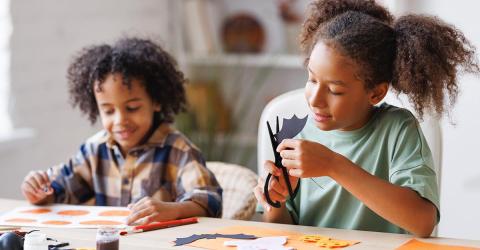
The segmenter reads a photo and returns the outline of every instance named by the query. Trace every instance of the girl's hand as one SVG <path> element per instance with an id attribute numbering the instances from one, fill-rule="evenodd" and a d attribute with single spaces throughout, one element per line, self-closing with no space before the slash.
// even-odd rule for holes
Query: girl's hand
<path id="1" fill-rule="evenodd" d="M 270 180 L 268 190 L 271 200 L 275 202 L 276 201 L 283 203 L 285 202 L 289 195 L 287 185 L 284 178 L 281 170 L 275 166 L 272 161 L 265 161 L 264 167 L 267 172 L 272 174 L 272 178 Z M 254 193 L 257 200 L 264 208 L 267 212 L 271 211 L 272 207 L 267 203 L 264 192 L 265 179 L 259 178 L 257 186 L 254 189 Z M 298 183 L 298 178 L 290 176 L 289 175 L 289 180 L 294 191 Z"/>
<path id="2" fill-rule="evenodd" d="M 39 204 L 45 201 L 47 197 L 53 194 L 53 190 L 50 185 L 51 185 L 48 175 L 46 171 L 30 171 L 24 179 L 23 183 L 21 185 L 21 189 L 24 196 L 30 203 L 35 204 Z"/>
<path id="3" fill-rule="evenodd" d="M 277 148 L 277 152 L 280 152 L 282 159 L 282 163 L 289 171 L 289 175 L 302 178 L 325 176 L 331 176 L 332 171 L 344 158 L 321 144 L 314 142 L 305 140 L 293 139 L 286 139 L 281 142 Z"/>
<path id="4" fill-rule="evenodd" d="M 175 205 L 171 202 L 167 202 L 159 201 L 155 200 L 150 197 L 145 197 L 134 204 L 129 204 L 128 207 L 132 213 L 127 217 L 127 224 L 130 225 L 136 222 L 140 224 L 147 224 L 156 221 L 160 221 L 173 220 L 178 218 L 178 209 L 175 209 Z"/>

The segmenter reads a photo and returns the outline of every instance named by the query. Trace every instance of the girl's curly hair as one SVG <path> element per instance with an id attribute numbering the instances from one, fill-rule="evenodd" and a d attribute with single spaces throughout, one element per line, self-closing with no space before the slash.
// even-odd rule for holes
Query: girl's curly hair
<path id="1" fill-rule="evenodd" d="M 95 123 L 98 117 L 99 113 L 94 93 L 94 85 L 97 81 L 99 88 L 109 74 L 118 73 L 122 75 L 124 84 L 130 88 L 131 86 L 131 79 L 137 79 L 144 85 L 148 94 L 152 99 L 153 102 L 160 104 L 161 110 L 156 116 L 159 122 L 173 122 L 174 115 L 185 110 L 186 102 L 186 97 L 184 87 L 186 81 L 182 72 L 177 69 L 176 61 L 165 51 L 160 46 L 149 40 L 136 38 L 123 38 L 118 41 L 112 46 L 105 44 L 91 46 L 87 47 L 80 51 L 68 68 L 67 76 L 71 103 L 73 107 L 78 106 L 81 111 L 86 115 L 91 123 Z"/>
<path id="2" fill-rule="evenodd" d="M 475 48 L 465 37 L 461 31 L 435 17 L 420 15 L 407 15 L 396 19 L 383 7 L 379 5 L 373 0 L 316 0 L 310 4 L 307 18 L 304 23 L 300 39 L 303 51 L 307 56 L 307 60 L 316 43 L 320 41 L 337 49 L 344 55 L 355 61 L 360 68 L 359 74 L 368 89 L 382 82 L 389 82 L 396 92 L 406 94 L 413 103 L 418 115 L 423 118 L 424 111 L 431 108 L 441 115 L 455 103 L 458 94 L 457 71 L 476 73 L 480 71 L 475 54 Z M 447 93 L 450 101 L 448 105 L 445 104 L 444 98 Z"/>

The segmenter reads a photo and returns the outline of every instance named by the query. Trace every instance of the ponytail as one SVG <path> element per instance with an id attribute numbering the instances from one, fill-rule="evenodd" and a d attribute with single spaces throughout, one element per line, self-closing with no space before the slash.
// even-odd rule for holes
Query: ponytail
<path id="1" fill-rule="evenodd" d="M 404 93 L 409 97 L 420 117 L 424 114 L 425 108 L 432 108 L 436 113 L 441 114 L 450 108 L 455 102 L 458 94 L 457 73 L 462 72 L 479 73 L 479 68 L 475 54 L 475 49 L 465 37 L 461 31 L 435 17 L 416 15 L 408 15 L 400 18 L 394 22 L 393 27 L 395 31 L 396 43 L 396 53 L 393 68 L 391 86 L 398 93 Z M 448 92 L 449 104 L 445 105 L 444 95 Z"/>

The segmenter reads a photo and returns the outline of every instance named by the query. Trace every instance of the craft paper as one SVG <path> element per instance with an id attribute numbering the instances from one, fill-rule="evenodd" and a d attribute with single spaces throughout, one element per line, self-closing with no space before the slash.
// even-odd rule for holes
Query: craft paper
<path id="1" fill-rule="evenodd" d="M 252 240 L 234 241 L 225 241 L 224 244 L 226 246 L 236 246 L 238 250 L 293 250 L 293 247 L 285 247 L 284 245 L 287 241 L 287 236 L 277 236 L 275 237 L 264 237 Z"/>
<path id="2" fill-rule="evenodd" d="M 96 228 L 104 226 L 108 226 L 120 228 L 126 227 L 125 221 L 130 212 L 128 208 L 124 207 L 98 206 L 61 205 L 52 205 L 50 206 L 27 206 L 17 208 L 9 212 L 3 213 L 0 217 L 0 225 L 7 226 L 38 227 L 82 228 Z"/>
<path id="3" fill-rule="evenodd" d="M 429 250 L 433 249 L 438 250 L 480 250 L 480 248 L 467 247 L 450 245 L 449 245 L 430 243 L 425 242 L 414 239 L 412 239 L 398 248 L 396 249 L 399 250 Z"/>
<path id="4" fill-rule="evenodd" d="M 191 243 L 198 240 L 203 239 L 213 239 L 220 238 L 241 239 L 256 239 L 256 237 L 252 235 L 240 234 L 193 234 L 193 235 L 186 237 L 182 238 L 178 238 L 174 241 L 175 245 L 175 246 L 179 246 Z"/>
<path id="5" fill-rule="evenodd" d="M 318 250 L 323 249 L 312 243 L 305 242 L 301 239 L 304 234 L 296 232 L 280 230 L 276 230 L 265 227 L 239 226 L 234 226 L 230 227 L 224 228 L 215 231 L 215 233 L 226 234 L 232 234 L 247 233 L 259 237 L 282 236 L 287 236 L 287 242 L 283 247 L 293 247 L 294 249 L 311 250 Z M 187 245 L 206 249 L 233 250 L 232 247 L 228 247 L 223 244 L 229 239 L 217 238 L 215 239 L 201 239 Z M 350 246 L 359 243 L 359 241 L 348 241 Z"/>

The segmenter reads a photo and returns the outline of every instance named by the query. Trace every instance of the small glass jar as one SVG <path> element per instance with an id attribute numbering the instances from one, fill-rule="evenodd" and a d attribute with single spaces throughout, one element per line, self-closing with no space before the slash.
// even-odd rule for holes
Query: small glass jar
<path id="1" fill-rule="evenodd" d="M 99 250 L 118 250 L 119 248 L 119 229 L 115 228 L 107 227 L 102 227 L 97 230 L 96 239 L 96 249 Z"/>
<path id="2" fill-rule="evenodd" d="M 46 234 L 41 233 L 37 232 L 33 232 L 25 235 L 23 249 L 26 250 L 48 250 L 48 244 Z"/>

